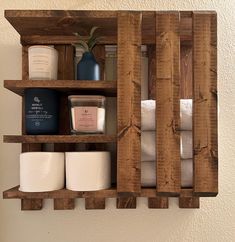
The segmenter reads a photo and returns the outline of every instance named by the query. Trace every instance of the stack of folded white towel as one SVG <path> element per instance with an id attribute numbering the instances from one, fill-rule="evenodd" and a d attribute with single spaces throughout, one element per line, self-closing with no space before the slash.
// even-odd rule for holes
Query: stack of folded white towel
<path id="1" fill-rule="evenodd" d="M 141 102 L 141 160 L 141 186 L 146 187 L 156 186 L 156 163 L 155 140 L 155 100 L 145 100 Z M 181 186 L 185 188 L 188 187 L 192 187 L 193 170 L 192 133 L 192 99 L 180 99 L 180 118 L 181 122 L 180 141 L 181 167 Z"/>

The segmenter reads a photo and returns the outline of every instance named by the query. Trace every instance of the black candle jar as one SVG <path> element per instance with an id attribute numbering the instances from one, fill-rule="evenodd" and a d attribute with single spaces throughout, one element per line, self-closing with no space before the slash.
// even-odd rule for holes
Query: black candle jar
<path id="1" fill-rule="evenodd" d="M 26 89 L 25 92 L 25 130 L 27 134 L 54 134 L 58 133 L 59 129 L 59 99 L 57 91 L 48 89 L 33 88 L 31 89 Z"/>

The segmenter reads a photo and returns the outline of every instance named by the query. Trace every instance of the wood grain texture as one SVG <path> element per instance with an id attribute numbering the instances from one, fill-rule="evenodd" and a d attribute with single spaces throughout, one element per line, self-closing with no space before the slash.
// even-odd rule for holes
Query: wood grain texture
<path id="1" fill-rule="evenodd" d="M 148 45 L 147 49 L 148 59 L 148 98 L 151 99 L 156 99 L 156 46 L 154 45 Z"/>
<path id="2" fill-rule="evenodd" d="M 21 36 L 21 43 L 25 45 L 27 44 L 31 45 L 36 44 L 66 44 L 75 43 L 78 39 L 73 34 L 74 32 L 78 32 L 83 35 L 87 36 L 92 26 L 98 26 L 102 27 L 98 31 L 99 35 L 102 36 L 101 43 L 104 44 L 117 44 L 117 11 L 78 11 L 46 10 L 5 10 L 5 16 L 7 19 L 18 32 Z M 155 44 L 155 24 L 153 20 L 155 17 L 155 11 L 142 11 L 143 18 L 142 39 L 142 44 Z M 192 22 L 191 13 L 192 12 L 184 11 L 180 21 L 181 39 L 187 41 L 192 39 L 192 30 L 190 27 L 190 23 Z M 121 11 L 125 14 L 128 11 Z"/>
<path id="3" fill-rule="evenodd" d="M 43 200 L 41 199 L 22 199 L 21 202 L 21 209 L 22 211 L 33 210 L 41 210 L 43 206 Z"/>
<path id="4" fill-rule="evenodd" d="M 85 208 L 88 209 L 105 209 L 105 198 L 85 198 Z"/>
<path id="5" fill-rule="evenodd" d="M 140 73 L 141 57 L 141 25 L 142 15 L 138 12 L 126 12 L 128 13 L 118 12 L 118 56 L 117 65 L 118 79 L 117 86 L 118 90 L 117 95 L 117 121 L 118 125 L 117 152 L 117 187 L 118 193 L 129 195 L 133 194 L 137 195 L 140 194 L 141 187 L 140 182 L 140 115 L 141 77 Z"/>
<path id="6" fill-rule="evenodd" d="M 75 208 L 75 203 L 74 199 L 66 198 L 59 199 L 57 198 L 58 199 L 54 199 L 54 210 L 71 210 Z"/>
<path id="7" fill-rule="evenodd" d="M 116 135 L 66 135 L 4 135 L 2 140 L 6 143 L 103 143 L 116 142 Z"/>
<path id="8" fill-rule="evenodd" d="M 136 207 L 136 199 L 138 198 L 134 197 L 122 197 L 120 198 L 121 197 L 117 198 L 116 204 L 116 208 L 119 209 L 135 209 Z"/>
<path id="9" fill-rule="evenodd" d="M 155 100 L 156 98 L 156 45 L 148 45 L 147 49 L 148 51 L 148 64 L 149 62 L 148 69 L 148 98 L 151 99 Z M 149 198 L 148 199 L 148 207 L 151 208 L 168 208 L 168 198 L 166 197 L 151 197 Z"/>
<path id="10" fill-rule="evenodd" d="M 192 67 L 192 45 L 181 45 L 180 56 L 180 98 L 183 99 L 192 99 L 193 97 L 193 90 L 192 86 L 193 80 L 192 82 L 193 77 L 192 72 L 193 74 Z"/>
<path id="11" fill-rule="evenodd" d="M 169 207 L 168 198 L 166 197 L 152 197 L 148 198 L 148 208 L 155 209 L 167 209 Z"/>
<path id="12" fill-rule="evenodd" d="M 194 12 L 193 17 L 193 80 L 194 97 L 193 102 L 193 123 L 194 169 L 194 194 L 200 196 L 216 196 L 218 192 L 218 154 L 217 131 L 217 18 L 216 13 Z"/>
<path id="13" fill-rule="evenodd" d="M 65 199 L 86 198 L 116 198 L 118 197 L 118 193 L 116 188 L 112 188 L 103 190 L 95 191 L 73 191 L 65 189 L 57 190 L 58 191 L 42 192 L 25 192 L 19 191 L 19 186 L 17 186 L 3 192 L 3 198 L 6 199 L 17 199 L 15 198 L 24 199 L 60 199 L 67 198 Z M 156 189 L 154 188 L 142 188 L 139 197 L 145 197 L 154 198 L 159 197 L 156 193 Z M 183 189 L 180 191 L 184 193 L 184 197 L 188 197 L 193 196 L 193 190 L 191 189 Z M 127 197 L 122 197 L 124 202 Z M 134 197 L 130 198 L 133 202 L 134 198 Z"/>
<path id="14" fill-rule="evenodd" d="M 180 194 L 179 201 L 179 208 L 200 208 L 200 199 L 199 197 L 195 197 L 192 189 L 182 189 Z"/>
<path id="15" fill-rule="evenodd" d="M 187 208 L 185 209 L 190 208 L 188 209 L 192 208 L 190 209 L 200 208 L 200 199 L 199 197 L 195 197 L 191 196 L 193 197 L 180 197 L 179 200 L 179 208 Z"/>
<path id="16" fill-rule="evenodd" d="M 170 196 L 178 196 L 180 192 L 180 147 L 179 124 L 180 117 L 179 92 L 179 52 L 180 48 L 179 27 L 179 12 L 157 12 L 156 15 L 156 118 L 156 155 L 157 161 L 156 170 L 157 176 L 157 192 L 159 195 Z"/>
<path id="17" fill-rule="evenodd" d="M 23 96 L 24 94 L 24 90 L 27 88 L 45 88 L 57 90 L 57 91 L 65 93 L 68 95 L 73 94 L 91 93 L 100 93 L 105 95 L 106 96 L 115 96 L 117 91 L 117 82 L 115 81 L 93 81 L 83 80 L 85 81 L 79 80 L 49 80 L 51 81 L 43 80 L 5 80 L 4 83 L 4 87 L 19 95 Z"/>

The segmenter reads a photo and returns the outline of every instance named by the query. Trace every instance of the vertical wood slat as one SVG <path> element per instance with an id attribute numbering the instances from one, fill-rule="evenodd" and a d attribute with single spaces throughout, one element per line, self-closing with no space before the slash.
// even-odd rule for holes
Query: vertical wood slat
<path id="1" fill-rule="evenodd" d="M 22 211 L 35 210 L 41 210 L 43 206 L 43 200 L 41 199 L 21 199 L 21 209 Z"/>
<path id="2" fill-rule="evenodd" d="M 124 196 L 132 196 L 139 195 L 141 191 L 140 178 L 140 112 L 141 90 L 141 76 L 140 72 L 141 62 L 141 32 L 142 14 L 138 12 L 119 12 L 118 15 L 118 78 L 117 104 L 118 124 L 118 139 L 117 148 L 118 152 L 117 157 L 117 190 L 119 195 Z"/>
<path id="3" fill-rule="evenodd" d="M 148 55 L 148 99 L 151 99 L 155 100 L 156 98 L 156 46 L 154 45 L 148 45 L 147 49 Z"/>
<path id="4" fill-rule="evenodd" d="M 193 62 L 192 51 L 192 41 L 190 40 L 186 41 L 181 41 L 180 50 L 180 98 L 183 99 L 192 99 L 193 97 L 193 75 L 192 66 Z M 181 190 L 181 193 L 179 199 L 179 207 L 182 208 L 199 208 L 200 204 L 199 197 L 195 197 L 192 193 L 190 196 L 186 197 L 184 196 L 185 192 L 185 190 Z M 181 17 L 182 19 L 182 15 L 181 13 Z M 191 27 L 192 29 L 192 24 Z"/>
<path id="5" fill-rule="evenodd" d="M 117 209 L 134 209 L 136 208 L 137 198 L 135 197 L 119 197 L 118 199 L 117 197 L 116 204 Z"/>
<path id="6" fill-rule="evenodd" d="M 179 198 L 179 208 L 190 208 L 194 209 L 196 208 L 200 208 L 200 199 L 201 198 L 192 196 L 188 197 L 183 197 L 183 196 Z"/>
<path id="7" fill-rule="evenodd" d="M 198 12 L 194 12 L 193 17 L 193 80 L 194 97 L 193 104 L 193 129 L 194 163 L 194 194 L 198 196 L 216 196 L 218 192 L 218 155 L 217 132 L 217 18 L 216 13 L 212 12 L 208 13 Z"/>
<path id="8" fill-rule="evenodd" d="M 41 199 L 22 199 L 21 202 L 21 210 L 38 210 L 42 209 L 43 205 L 43 200 Z M 28 47 L 30 46 L 22 46 L 22 78 L 23 80 L 27 80 L 29 79 L 28 60 Z M 22 152 L 41 151 L 42 149 L 42 144 L 22 144 Z M 23 95 L 22 100 L 22 134 L 26 134 L 25 125 L 25 98 Z"/>
<path id="9" fill-rule="evenodd" d="M 148 61 L 149 65 L 148 70 L 149 71 L 148 76 L 148 99 L 156 99 L 156 46 L 154 45 L 149 45 L 148 48 Z M 155 208 L 168 208 L 168 198 L 166 197 L 152 197 L 148 198 L 148 208 L 154 209 Z"/>
<path id="10" fill-rule="evenodd" d="M 179 201 L 179 208 L 199 208 L 200 206 L 200 199 L 199 197 L 195 197 L 192 190 L 190 189 L 183 189 L 180 194 Z"/>
<path id="11" fill-rule="evenodd" d="M 179 52 L 180 48 L 179 23 L 179 12 L 157 12 L 156 15 L 156 118 L 156 151 L 157 163 L 156 167 L 157 187 L 157 194 L 165 196 L 178 196 L 180 192 L 180 147 L 179 124 L 180 117 L 179 110 L 180 112 L 179 93 Z"/>
<path id="12" fill-rule="evenodd" d="M 61 80 L 73 80 L 74 78 L 74 48 L 70 45 L 56 45 L 55 48 L 57 49 L 58 53 L 58 79 Z M 59 130 L 60 134 L 70 134 L 69 108 L 68 101 L 68 95 L 64 94 L 60 94 L 60 98 L 59 121 Z M 62 199 L 54 199 L 54 209 L 57 210 L 67 210 L 73 209 L 75 208 L 75 204 L 74 199 L 71 199 L 66 198 Z M 54 144 L 54 150 L 55 152 L 59 152 L 74 151 L 75 149 L 75 144 Z"/>
<path id="13" fill-rule="evenodd" d="M 75 208 L 75 203 L 74 199 L 64 198 L 62 199 L 54 199 L 54 210 L 71 210 Z"/>
<path id="14" fill-rule="evenodd" d="M 105 198 L 86 198 L 85 201 L 85 208 L 88 209 L 105 209 Z"/>
<path id="15" fill-rule="evenodd" d="M 85 198 L 85 208 L 88 209 L 105 209 L 105 198 L 95 198 L 91 197 L 93 198 Z M 90 151 L 94 150 L 98 151 L 102 151 L 106 150 L 106 144 L 98 143 L 100 144 L 87 144 L 87 150 L 91 150 Z"/>
<path id="16" fill-rule="evenodd" d="M 166 197 L 155 197 L 151 198 L 152 197 L 148 198 L 148 208 L 155 209 L 167 209 L 169 206 L 168 200 L 170 200 Z"/>

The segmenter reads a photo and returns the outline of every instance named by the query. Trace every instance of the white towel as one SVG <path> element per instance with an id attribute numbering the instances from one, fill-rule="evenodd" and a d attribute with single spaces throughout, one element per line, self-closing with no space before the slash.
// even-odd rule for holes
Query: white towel
<path id="1" fill-rule="evenodd" d="M 180 134 L 180 145 L 181 155 L 181 159 L 192 159 L 193 157 L 193 153 L 192 136 L 192 131 L 181 131 Z"/>
<path id="2" fill-rule="evenodd" d="M 156 104 L 155 100 L 144 100 L 142 101 L 141 102 L 141 129 L 144 131 L 148 131 L 155 130 L 155 112 Z M 183 130 L 192 130 L 192 99 L 181 99 L 180 102 L 180 116 L 181 122 L 180 129 Z"/>
<path id="3" fill-rule="evenodd" d="M 193 186 L 193 160 L 191 159 L 187 159 L 185 160 L 181 160 L 181 186 L 184 188 L 189 188 Z"/>
<path id="4" fill-rule="evenodd" d="M 152 161 L 148 161 L 144 162 L 141 162 L 141 185 L 144 187 L 149 187 L 156 186 L 156 162 Z"/>
<path id="5" fill-rule="evenodd" d="M 180 102 L 180 114 L 181 126 L 181 130 L 192 130 L 192 109 L 193 103 L 192 99 L 181 99 Z"/>
<path id="6" fill-rule="evenodd" d="M 144 131 L 142 132 L 141 133 L 141 161 L 147 161 L 156 160 L 155 147 L 155 131 Z"/>
<path id="7" fill-rule="evenodd" d="M 156 185 L 156 166 L 155 161 L 148 161 L 144 162 L 141 162 L 141 186 L 144 187 L 155 187 Z M 188 159 L 186 160 L 181 160 L 181 187 L 185 188 L 189 188 L 192 187 L 193 183 L 193 161 L 192 159 Z"/>
<path id="8" fill-rule="evenodd" d="M 155 100 L 144 100 L 142 101 L 141 102 L 141 129 L 147 131 L 155 130 L 155 109 L 156 105 L 155 104 Z"/>
<path id="9" fill-rule="evenodd" d="M 141 161 L 147 161 L 156 160 L 155 143 L 156 145 L 155 138 L 155 131 L 144 131 L 142 132 L 141 133 Z M 188 159 L 192 158 L 192 132 L 190 131 L 181 131 L 180 134 L 180 151 L 181 159 Z"/>

